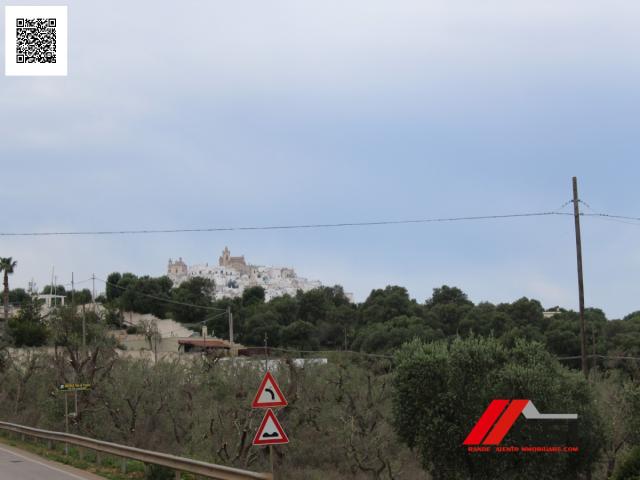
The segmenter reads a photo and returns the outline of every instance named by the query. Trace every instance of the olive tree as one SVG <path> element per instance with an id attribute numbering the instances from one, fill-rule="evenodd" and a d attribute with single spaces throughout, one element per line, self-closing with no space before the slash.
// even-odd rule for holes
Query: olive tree
<path id="1" fill-rule="evenodd" d="M 405 345 L 398 354 L 394 396 L 394 415 L 396 429 L 401 439 L 419 454 L 424 468 L 436 479 L 538 479 L 577 478 L 578 473 L 590 471 L 599 452 L 602 429 L 587 382 L 579 374 L 565 369 L 539 343 L 519 341 L 510 350 L 493 338 L 471 338 L 426 344 L 418 340 Z M 529 399 L 541 412 L 578 413 L 578 421 L 550 422 L 526 421 L 521 415 L 503 441 L 504 445 L 530 446 L 546 439 L 548 444 L 558 445 L 566 442 L 579 447 L 578 453 L 510 454 L 491 452 L 471 452 L 462 444 L 466 437 L 493 399 Z"/>

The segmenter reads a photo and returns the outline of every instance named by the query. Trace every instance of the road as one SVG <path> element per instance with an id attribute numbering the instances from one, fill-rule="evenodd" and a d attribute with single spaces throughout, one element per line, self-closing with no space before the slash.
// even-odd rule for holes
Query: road
<path id="1" fill-rule="evenodd" d="M 104 480 L 104 478 L 58 463 L 46 460 L 33 454 L 16 449 L 0 443 L 0 480 Z"/>

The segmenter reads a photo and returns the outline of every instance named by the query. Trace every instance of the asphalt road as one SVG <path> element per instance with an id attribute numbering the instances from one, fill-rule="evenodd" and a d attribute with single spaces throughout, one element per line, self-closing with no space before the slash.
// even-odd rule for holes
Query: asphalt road
<path id="1" fill-rule="evenodd" d="M 61 464 L 49 461 L 30 453 L 19 450 L 15 448 L 0 444 L 0 480 L 85 480 L 89 479 L 94 480 L 104 480 L 104 478 Z"/>

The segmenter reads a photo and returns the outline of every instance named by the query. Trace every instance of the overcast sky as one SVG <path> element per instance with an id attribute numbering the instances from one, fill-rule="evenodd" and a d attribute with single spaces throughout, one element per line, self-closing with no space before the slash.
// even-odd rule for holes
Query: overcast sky
<path id="1" fill-rule="evenodd" d="M 596 211 L 639 216 L 640 3 L 630 0 L 441 1 L 345 0 L 197 1 L 113 1 L 105 2 L 69 1 L 69 76 L 64 78 L 0 77 L 0 195 L 2 232 L 268 225 L 384 220 L 544 211 L 555 209 L 571 198 L 571 176 L 579 177 L 581 198 Z M 458 285 L 475 301 L 512 301 L 523 296 L 537 298 L 546 306 L 577 308 L 575 249 L 571 216 L 319 230 L 90 237 L 0 238 L 0 254 L 19 260 L 10 285 L 25 287 L 32 277 L 41 287 L 49 281 L 53 265 L 60 283 L 105 275 L 114 270 L 154 275 L 165 274 L 167 259 L 181 256 L 189 263 L 215 263 L 225 245 L 252 263 L 293 266 L 300 275 L 345 287 L 362 301 L 372 289 L 394 284 L 405 286 L 422 303 L 440 284 Z M 640 308 L 640 226 L 583 218 L 586 302 L 615 319 Z"/>

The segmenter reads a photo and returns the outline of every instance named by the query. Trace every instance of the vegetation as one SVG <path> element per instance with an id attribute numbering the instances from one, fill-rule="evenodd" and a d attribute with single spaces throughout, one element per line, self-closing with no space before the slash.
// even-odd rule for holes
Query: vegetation
<path id="1" fill-rule="evenodd" d="M 46 343 L 48 336 L 48 331 L 47 326 L 41 314 L 42 303 L 28 296 L 22 302 L 21 307 L 17 315 L 8 322 L 8 333 L 13 340 L 13 344 L 17 347 L 27 347 L 40 346 Z"/>
<path id="2" fill-rule="evenodd" d="M 451 342 L 424 343 L 416 340 L 404 346 L 398 354 L 395 383 L 394 406 L 395 424 L 400 438 L 418 453 L 424 466 L 436 480 L 472 479 L 542 479 L 575 478 L 578 473 L 590 471 L 600 452 L 603 433 L 601 422 L 595 407 L 595 400 L 584 377 L 578 372 L 571 372 L 562 366 L 537 342 L 517 341 L 513 348 L 507 348 L 493 338 L 470 337 L 466 339 L 457 338 Z M 579 445 L 579 452 L 573 453 L 530 455 L 531 456 L 469 452 L 460 444 L 493 399 L 532 399 L 539 410 L 577 413 L 580 420 L 575 431 L 569 430 L 577 425 L 572 422 L 551 423 L 519 421 L 504 445 L 535 445 L 545 438 L 545 445 Z"/>
<path id="3" fill-rule="evenodd" d="M 93 389 L 79 394 L 79 415 L 71 418 L 71 432 L 126 444 L 259 471 L 269 470 L 268 449 L 250 446 L 263 412 L 251 409 L 251 401 L 260 381 L 264 365 L 261 359 L 232 361 L 213 357 L 190 356 L 182 360 L 153 362 L 118 357 L 108 336 L 100 334 L 99 323 L 92 321 L 85 354 L 81 348 L 78 320 L 67 310 L 56 319 L 60 334 L 55 343 L 59 346 L 52 355 L 24 349 L 6 356 L 5 366 L 0 372 L 0 402 L 4 407 L 0 414 L 4 419 L 59 430 L 64 429 L 62 393 L 55 392 L 57 384 L 71 381 L 92 384 Z M 297 365 L 289 358 L 283 358 L 275 373 L 289 403 L 278 415 L 292 441 L 290 445 L 275 448 L 276 468 L 282 479 L 355 479 L 426 478 L 419 463 L 409 449 L 398 442 L 392 428 L 391 399 L 392 362 L 384 359 L 352 359 L 350 355 L 332 354 L 328 364 Z"/>
<path id="4" fill-rule="evenodd" d="M 4 314 L 4 318 L 5 324 L 8 320 L 9 312 L 9 281 L 8 279 L 9 275 L 14 273 L 15 268 L 17 265 L 17 261 L 15 261 L 10 257 L 2 257 L 0 260 L 0 272 L 3 272 L 3 298 Z"/>
<path id="5" fill-rule="evenodd" d="M 349 302 L 341 286 L 323 287 L 306 292 L 299 291 L 295 296 L 286 295 L 266 301 L 264 289 L 256 287 L 246 289 L 239 298 L 212 300 L 213 282 L 199 277 L 192 278 L 175 288 L 168 277 L 138 277 L 132 274 L 114 272 L 108 276 L 104 306 L 108 309 L 108 324 L 122 327 L 122 311 L 154 314 L 160 318 L 171 318 L 189 325 L 204 323 L 219 336 L 228 337 L 228 322 L 226 316 L 218 314 L 230 307 L 234 315 L 235 339 L 248 346 L 262 346 L 266 335 L 271 346 L 309 350 L 353 350 L 374 353 L 392 353 L 404 343 L 415 338 L 428 342 L 460 336 L 494 336 L 503 346 L 513 347 L 518 339 L 536 340 L 544 345 L 548 351 L 560 357 L 574 357 L 580 355 L 579 324 L 577 312 L 556 308 L 553 316 L 545 316 L 543 306 L 535 299 L 522 298 L 510 303 L 492 304 L 485 301 L 474 305 L 459 288 L 446 286 L 434 289 L 432 296 L 421 303 L 411 298 L 405 288 L 396 286 L 373 290 L 364 302 L 357 304 Z M 621 320 L 608 320 L 600 309 L 586 309 L 586 323 L 589 354 L 617 357 L 623 355 L 640 356 L 640 311 L 631 313 Z M 629 362 L 609 360 L 600 362 L 602 366 L 629 369 Z M 89 303 L 89 290 L 75 293 L 76 304 Z M 24 290 L 16 289 L 9 295 L 25 301 Z M 579 360 L 566 360 L 565 365 L 579 368 Z M 67 293 L 61 285 L 57 290 Z"/>
<path id="6" fill-rule="evenodd" d="M 420 479 L 469 479 L 634 478 L 640 437 L 640 362 L 629 358 L 640 356 L 640 312 L 634 312 L 619 320 L 608 320 L 600 309 L 586 309 L 586 326 L 591 372 L 588 382 L 579 371 L 579 325 L 577 313 L 557 308 L 548 315 L 537 300 L 522 298 L 510 303 L 472 303 L 458 287 L 441 286 L 423 303 L 411 298 L 405 288 L 394 286 L 373 290 L 363 303 L 351 303 L 340 286 L 325 287 L 267 300 L 261 287 L 247 288 L 239 298 L 212 300 L 213 282 L 195 277 L 175 287 L 167 277 L 156 278 L 117 273 L 110 274 L 100 315 L 68 305 L 42 314 L 42 304 L 21 289 L 9 290 L 5 297 L 22 305 L 7 327 L 13 347 L 50 345 L 53 351 L 0 349 L 0 415 L 3 419 L 54 429 L 63 429 L 62 402 L 54 386 L 67 382 L 91 383 L 95 388 L 80 395 L 79 415 L 71 420 L 74 433 L 255 470 L 268 470 L 267 451 L 249 445 L 261 413 L 250 409 L 251 397 L 260 379 L 263 362 L 195 356 L 159 361 L 120 357 L 110 329 L 123 328 L 143 334 L 151 347 L 160 340 L 153 323 L 128 326 L 123 323 L 123 311 L 149 313 L 193 326 L 203 322 L 220 337 L 228 336 L 227 307 L 233 312 L 236 340 L 248 346 L 262 346 L 266 337 L 281 362 L 275 373 L 290 403 L 279 415 L 293 443 L 276 449 L 277 469 L 283 478 Z M 572 429 L 564 422 L 551 425 L 519 420 L 504 444 L 524 444 L 540 438 L 579 445 L 579 453 L 528 456 L 468 452 L 461 443 L 489 403 L 496 398 L 530 398 L 542 412 L 579 413 L 579 420 Z M 290 357 L 327 357 L 329 364 L 297 363 Z M 92 301 L 89 290 L 73 294 L 76 306 Z"/>
<path id="7" fill-rule="evenodd" d="M 613 478 L 613 480 L 636 480 L 640 479 L 640 447 L 635 447 L 629 451 L 622 461 Z"/>

